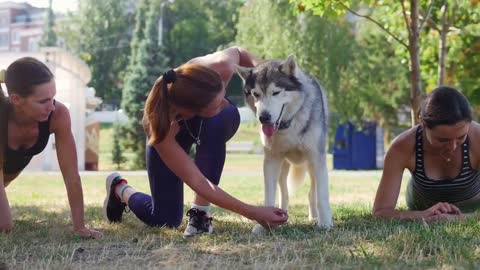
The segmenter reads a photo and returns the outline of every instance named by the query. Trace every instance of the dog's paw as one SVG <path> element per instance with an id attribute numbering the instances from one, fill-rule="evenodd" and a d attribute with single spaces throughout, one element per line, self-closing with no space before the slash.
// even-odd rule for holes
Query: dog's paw
<path id="1" fill-rule="evenodd" d="M 259 224 L 256 224 L 252 230 L 252 234 L 255 236 L 264 236 L 268 234 L 268 230 Z"/>
<path id="2" fill-rule="evenodd" d="M 317 222 L 316 223 L 318 228 L 324 230 L 331 230 L 333 227 L 334 226 L 332 221 L 325 222 L 323 221 L 317 220 Z"/>

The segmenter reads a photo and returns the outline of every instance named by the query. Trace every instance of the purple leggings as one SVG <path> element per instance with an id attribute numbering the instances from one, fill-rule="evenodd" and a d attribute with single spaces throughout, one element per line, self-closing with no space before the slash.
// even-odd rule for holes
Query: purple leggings
<path id="1" fill-rule="evenodd" d="M 184 200 L 183 183 L 166 165 L 153 147 L 147 145 L 146 152 L 146 159 L 149 182 L 150 184 L 151 196 L 144 193 L 138 192 L 132 195 L 128 201 L 128 205 L 132 212 L 142 221 L 148 225 L 153 226 L 160 226 L 177 227 L 181 224 L 183 216 L 183 206 Z M 214 184 L 218 186 L 225 161 L 226 149 L 226 142 L 234 135 L 238 128 L 240 121 L 238 109 L 231 103 L 217 115 L 211 118 L 203 118 L 203 122 L 200 135 L 201 144 L 196 147 L 195 163 L 206 178 Z M 201 117 L 195 117 L 186 121 L 180 121 L 180 130 L 176 137 L 177 143 L 188 153 L 194 141 L 186 127 L 186 124 L 191 132 L 196 138 L 199 132 Z"/>

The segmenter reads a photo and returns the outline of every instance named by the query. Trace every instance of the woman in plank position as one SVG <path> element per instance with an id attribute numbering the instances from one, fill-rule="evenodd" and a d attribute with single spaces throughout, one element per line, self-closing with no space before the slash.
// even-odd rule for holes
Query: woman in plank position
<path id="1" fill-rule="evenodd" d="M 420 114 L 420 124 L 400 134 L 393 142 L 386 154 L 383 173 L 377 192 L 372 213 L 377 217 L 396 219 L 422 219 L 428 221 L 451 220 L 463 218 L 462 212 L 477 209 L 480 205 L 480 124 L 472 120 L 472 112 L 467 100 L 458 90 L 448 87 L 439 87 L 430 93 L 426 98 L 422 106 Z M 408 210 L 400 211 L 395 208 L 400 190 L 402 175 L 406 168 L 411 172 L 411 179 L 408 184 L 406 198 Z"/>
<path id="2" fill-rule="evenodd" d="M 71 123 L 68 109 L 62 103 L 55 101 L 56 89 L 53 75 L 46 65 L 34 58 L 26 57 L 15 61 L 4 71 L 0 72 L 0 83 L 4 82 L 7 88 L 8 98 L 4 95 L 4 91 L 0 88 L 0 165 L 0 216 L 0 232 L 12 231 L 14 225 L 5 189 L 13 180 L 17 178 L 33 157 L 44 150 L 51 134 L 55 135 L 56 150 L 59 164 L 64 180 L 70 205 L 74 232 L 83 238 L 102 238 L 102 233 L 85 227 L 83 197 L 81 181 L 78 171 L 76 149 L 74 140 L 71 130 Z"/>

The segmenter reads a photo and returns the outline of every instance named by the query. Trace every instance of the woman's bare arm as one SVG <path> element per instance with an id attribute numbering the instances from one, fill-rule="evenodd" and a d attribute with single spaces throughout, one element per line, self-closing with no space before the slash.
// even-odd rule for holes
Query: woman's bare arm
<path id="1" fill-rule="evenodd" d="M 187 63 L 194 64 L 198 64 L 206 66 L 218 72 L 220 75 L 225 85 L 227 85 L 231 78 L 234 72 L 234 66 L 238 65 L 246 67 L 252 67 L 257 65 L 260 61 L 252 54 L 246 50 L 240 47 L 232 47 L 210 54 L 192 59 Z"/>
<path id="2" fill-rule="evenodd" d="M 103 236 L 99 232 L 85 228 L 83 192 L 80 176 L 78 170 L 76 148 L 74 138 L 71 131 L 71 122 L 68 110 L 63 104 L 57 102 L 56 109 L 52 118 L 52 123 L 51 128 L 55 135 L 56 148 L 59 165 L 62 173 L 70 206 L 73 226 L 73 230 L 82 237 L 87 237 L 100 238 Z"/>
<path id="3" fill-rule="evenodd" d="M 154 146 L 156 150 L 169 169 L 198 194 L 213 203 L 221 207 L 242 215 L 250 219 L 255 220 L 266 226 L 274 226 L 282 224 L 287 221 L 287 212 L 276 208 L 258 207 L 247 204 L 231 196 L 219 187 L 211 183 L 201 172 L 193 161 L 178 144 L 175 140 L 175 135 L 178 131 L 179 127 L 177 122 L 173 122 L 169 133 L 164 141 Z"/>
<path id="4" fill-rule="evenodd" d="M 376 195 L 373 208 L 373 215 L 377 217 L 389 219 L 412 220 L 417 220 L 422 219 L 435 221 L 435 216 L 441 218 L 440 214 L 460 214 L 460 210 L 453 205 L 446 203 L 438 203 L 430 208 L 423 211 L 401 211 L 396 209 L 396 206 L 399 194 L 404 170 L 409 167 L 409 161 L 413 154 L 414 144 L 414 140 L 411 136 L 413 131 L 411 130 L 401 134 L 392 144 L 385 157 L 383 173 L 381 179 Z"/>
<path id="5" fill-rule="evenodd" d="M 8 232 L 12 230 L 14 226 L 13 222 L 10 208 L 5 188 L 3 171 L 4 170 L 0 169 L 0 232 L 4 232 L 2 233 Z"/>

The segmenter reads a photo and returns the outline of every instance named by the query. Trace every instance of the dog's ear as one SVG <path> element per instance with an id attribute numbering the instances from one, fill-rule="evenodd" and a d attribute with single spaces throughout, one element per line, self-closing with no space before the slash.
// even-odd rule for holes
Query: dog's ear
<path id="1" fill-rule="evenodd" d="M 295 76 L 297 66 L 294 55 L 289 55 L 287 59 L 283 62 L 279 68 L 280 71 L 285 74 L 291 76 Z"/>
<path id="2" fill-rule="evenodd" d="M 251 73 L 252 68 L 243 67 L 235 64 L 234 67 L 235 72 L 239 75 L 244 82 L 244 83 L 246 82 L 248 77 Z"/>

